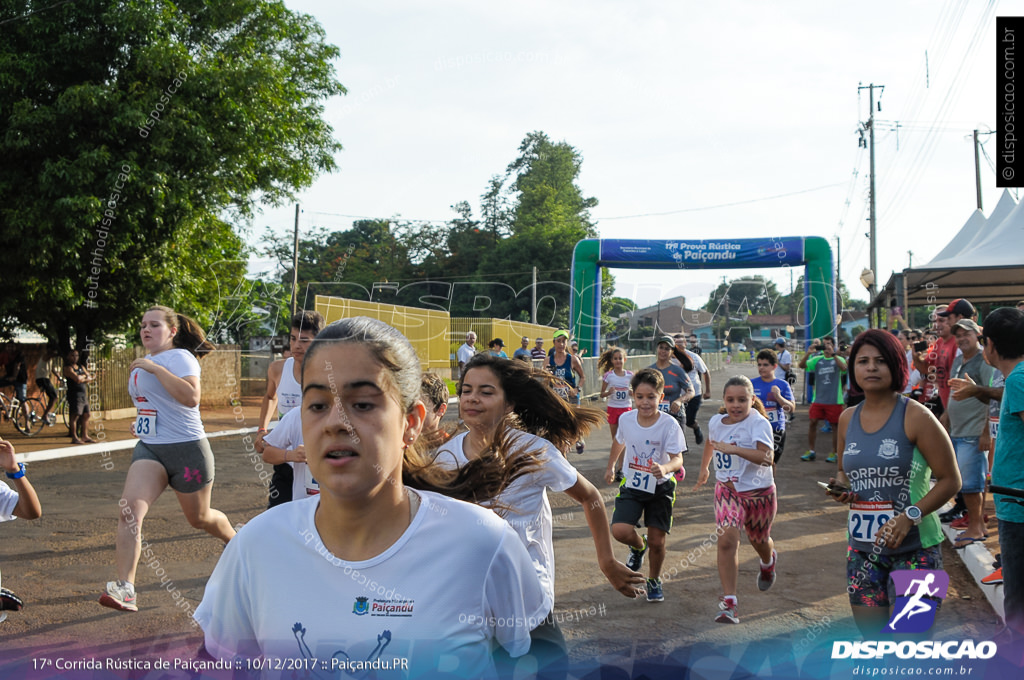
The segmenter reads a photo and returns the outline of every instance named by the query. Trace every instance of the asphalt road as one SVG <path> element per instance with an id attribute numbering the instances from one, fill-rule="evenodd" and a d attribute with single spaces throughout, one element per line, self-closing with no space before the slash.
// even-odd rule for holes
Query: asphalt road
<path id="1" fill-rule="evenodd" d="M 611 588 L 597 569 L 592 542 L 581 508 L 562 493 L 552 495 L 556 560 L 556 616 L 568 641 L 574 675 L 600 677 L 680 677 L 685 666 L 695 678 L 764 676 L 775 668 L 775 677 L 855 677 L 856 661 L 830 661 L 831 640 L 856 640 L 845 590 L 845 511 L 825 498 L 814 482 L 827 479 L 832 469 L 821 456 L 814 464 L 798 461 L 806 440 L 806 407 L 800 407 L 776 475 L 780 507 L 772 532 L 779 553 L 778 582 L 765 594 L 756 589 L 757 557 L 746 541 L 740 546 L 739 626 L 714 623 L 720 587 L 717 572 L 712 488 L 693 491 L 699 452 L 684 457 L 690 476 L 679 488 L 665 567 L 664 603 L 625 599 Z M 189 617 L 222 550 L 220 542 L 189 527 L 170 492 L 156 502 L 143 530 L 157 561 L 138 567 L 139 613 L 114 612 L 96 603 L 105 582 L 114 578 L 114 538 L 119 498 L 131 452 L 119 452 L 39 462 L 31 465 L 31 478 L 41 498 L 45 516 L 33 522 L 19 520 L 3 526 L 3 583 L 24 598 L 27 607 L 1 623 L 0 678 L 70 677 L 56 667 L 57 661 L 97 659 L 109 669 L 75 677 L 188 678 L 172 666 L 194 657 L 202 636 Z M 235 523 L 247 521 L 264 509 L 265 492 L 242 435 L 211 439 L 218 467 L 212 502 Z M 943 553 L 952 584 L 930 636 L 942 640 L 992 639 L 999 622 L 947 543 Z M 585 455 L 570 454 L 570 461 L 603 492 L 610 517 L 616 490 L 602 482 L 611 438 L 606 428 L 590 437 Z M 971 677 L 1007 677 L 994 660 L 978 663 Z M 171 661 L 171 670 L 158 672 L 128 668 L 157 658 Z M 715 398 L 700 411 L 703 424 L 721 403 Z M 719 395 L 725 373 L 714 375 L 713 396 Z M 728 373 L 755 374 L 750 364 L 733 367 Z M 897 662 L 894 667 L 955 662 Z M 862 662 L 883 669 L 883 662 Z"/>

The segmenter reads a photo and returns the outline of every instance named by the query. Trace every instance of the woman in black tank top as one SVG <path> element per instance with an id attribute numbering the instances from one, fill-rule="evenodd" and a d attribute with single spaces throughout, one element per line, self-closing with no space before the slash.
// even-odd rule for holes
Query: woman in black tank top
<path id="1" fill-rule="evenodd" d="M 874 328 L 859 334 L 850 353 L 851 387 L 863 391 L 864 403 L 844 411 L 839 422 L 838 472 L 830 482 L 846 488 L 846 492 L 829 491 L 838 502 L 850 504 L 847 560 L 848 592 L 854 619 L 864 636 L 875 636 L 885 627 L 887 632 L 901 632 L 897 625 L 907 612 L 895 611 L 895 596 L 911 592 L 894 592 L 892 574 L 910 569 L 941 570 L 941 532 L 935 512 L 959 490 L 961 482 L 951 442 L 945 430 L 926 408 L 901 394 L 908 372 L 903 348 L 893 335 Z M 926 590 L 932 600 L 939 590 L 931 586 Z M 936 484 L 928 489 L 929 467 Z"/>

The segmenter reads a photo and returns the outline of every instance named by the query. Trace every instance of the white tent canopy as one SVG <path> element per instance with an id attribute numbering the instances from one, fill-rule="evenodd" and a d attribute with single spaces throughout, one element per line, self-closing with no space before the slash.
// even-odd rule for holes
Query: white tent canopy
<path id="1" fill-rule="evenodd" d="M 877 308 L 900 304 L 908 306 L 944 303 L 961 296 L 976 303 L 997 302 L 1024 299 L 1024 203 L 1018 204 L 1005 190 L 996 207 L 987 219 L 976 210 L 957 234 L 928 264 L 893 275 L 870 307 Z"/>

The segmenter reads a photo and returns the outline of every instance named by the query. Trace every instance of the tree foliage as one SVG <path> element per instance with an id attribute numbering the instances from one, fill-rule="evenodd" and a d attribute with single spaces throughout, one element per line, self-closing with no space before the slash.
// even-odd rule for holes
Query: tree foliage
<path id="1" fill-rule="evenodd" d="M 579 240 L 597 235 L 588 211 L 597 204 L 596 199 L 585 197 L 576 183 L 582 162 L 580 153 L 566 142 L 553 143 L 543 132 L 531 132 L 523 141 L 516 157 L 503 174 L 490 177 L 480 198 L 479 219 L 467 200 L 451 205 L 456 216 L 443 225 L 394 218 L 356 221 L 350 230 L 330 233 L 322 229 L 309 230 L 300 243 L 299 286 L 307 301 L 315 292 L 405 305 L 443 309 L 455 316 L 479 316 L 530 320 L 532 268 L 538 268 L 538 322 L 553 325 L 568 325 L 569 273 L 574 247 Z M 291 281 L 292 238 L 268 233 L 269 253 L 281 262 L 284 281 Z M 610 300 L 615 282 L 605 272 L 604 295 Z"/>
<path id="2" fill-rule="evenodd" d="M 152 303 L 168 304 L 209 324 L 218 313 L 220 291 L 239 288 L 247 249 L 233 223 L 252 215 L 258 203 L 278 204 L 334 166 L 333 154 L 340 148 L 322 117 L 322 100 L 344 92 L 330 63 L 338 54 L 312 17 L 292 12 L 277 0 L 154 0 L 80 0 L 39 9 L 36 2 L 9 2 L 11 20 L 0 31 L 0 205 L 0 266 L 5 271 L 6 294 L 0 302 L 0 323 L 33 328 L 65 347 L 133 326 L 141 311 Z"/>

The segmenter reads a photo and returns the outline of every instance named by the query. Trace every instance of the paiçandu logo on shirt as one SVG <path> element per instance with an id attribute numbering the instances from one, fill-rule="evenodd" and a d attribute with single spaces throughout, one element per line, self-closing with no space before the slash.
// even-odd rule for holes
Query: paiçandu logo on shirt
<path id="1" fill-rule="evenodd" d="M 360 596 L 355 599 L 353 609 L 353 613 L 360 616 L 369 613 L 369 598 Z"/>
<path id="2" fill-rule="evenodd" d="M 397 617 L 409 617 L 413 616 L 414 604 L 414 600 L 408 599 L 374 599 L 370 607 L 370 612 L 371 616 Z"/>

